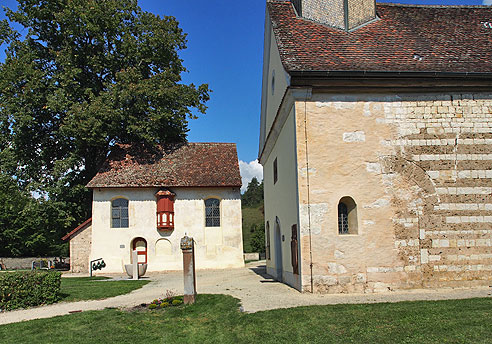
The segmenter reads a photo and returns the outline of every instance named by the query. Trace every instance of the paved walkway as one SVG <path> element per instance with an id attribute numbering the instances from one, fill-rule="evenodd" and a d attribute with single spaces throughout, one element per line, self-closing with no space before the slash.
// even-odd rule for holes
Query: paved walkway
<path id="1" fill-rule="evenodd" d="M 492 297 L 492 288 L 488 287 L 464 289 L 432 289 L 404 291 L 395 291 L 377 294 L 330 294 L 322 295 L 301 293 L 281 283 L 276 282 L 266 274 L 264 262 L 249 263 L 246 268 L 227 270 L 206 270 L 197 272 L 197 293 L 216 294 L 228 294 L 240 299 L 244 312 L 254 312 L 272 309 L 311 305 L 322 305 L 347 303 L 368 303 L 428 300 L 461 299 L 479 297 Z M 161 274 L 154 273 L 148 275 L 151 282 L 143 287 L 128 294 L 102 300 L 62 303 L 30 309 L 0 313 L 0 325 L 10 323 L 41 318 L 45 318 L 69 314 L 74 311 L 100 310 L 109 307 L 130 308 L 145 303 L 149 303 L 154 299 L 164 296 L 167 290 L 171 290 L 179 294 L 183 293 L 182 272 L 169 272 Z"/>

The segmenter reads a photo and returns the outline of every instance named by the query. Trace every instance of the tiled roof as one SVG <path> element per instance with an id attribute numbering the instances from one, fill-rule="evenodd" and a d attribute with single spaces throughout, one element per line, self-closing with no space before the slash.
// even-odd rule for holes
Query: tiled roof
<path id="1" fill-rule="evenodd" d="M 151 153 L 141 146 L 133 145 L 116 145 L 101 169 L 87 185 L 88 188 L 105 187 L 173 187 L 180 186 L 192 187 L 241 186 L 241 182 L 236 145 L 232 143 L 187 143 L 179 146 L 160 148 Z"/>
<path id="2" fill-rule="evenodd" d="M 268 8 L 283 64 L 287 72 L 304 71 L 342 71 L 429 72 L 492 73 L 492 16 L 492 8 L 487 6 L 428 6 L 381 4 L 376 5 L 378 19 L 351 32 L 347 32 L 298 17 L 289 1 L 268 2 Z"/>

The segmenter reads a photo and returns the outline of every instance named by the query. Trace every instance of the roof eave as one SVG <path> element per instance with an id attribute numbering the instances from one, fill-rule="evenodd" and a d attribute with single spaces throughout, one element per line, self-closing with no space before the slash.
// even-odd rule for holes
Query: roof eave
<path id="1" fill-rule="evenodd" d="M 89 186 L 89 185 L 85 186 L 89 189 L 106 188 L 160 188 L 164 187 L 169 188 L 175 188 L 177 187 L 182 188 L 186 187 L 187 188 L 201 188 L 206 187 L 210 188 L 223 187 L 241 187 L 241 184 L 214 185 L 129 185 L 125 184 L 123 185 L 119 184 L 121 185 L 93 185 Z"/>
<path id="2" fill-rule="evenodd" d="M 396 88 L 400 89 L 421 88 L 436 88 L 453 90 L 466 88 L 480 90 L 490 90 L 492 87 L 492 73 L 486 72 L 450 72 L 428 71 L 290 71 L 291 81 L 291 86 L 298 87 L 335 88 L 341 89 L 344 88 L 376 88 L 381 89 Z"/>
<path id="3" fill-rule="evenodd" d="M 320 70 L 308 70 L 304 71 L 300 70 L 301 71 L 287 71 L 291 76 L 297 78 L 328 77 L 356 77 L 375 78 L 382 77 L 386 78 L 391 77 L 418 77 L 451 78 L 477 78 L 492 79 L 492 72 L 453 72 L 431 71 L 381 71 L 359 70 L 326 71 Z"/>

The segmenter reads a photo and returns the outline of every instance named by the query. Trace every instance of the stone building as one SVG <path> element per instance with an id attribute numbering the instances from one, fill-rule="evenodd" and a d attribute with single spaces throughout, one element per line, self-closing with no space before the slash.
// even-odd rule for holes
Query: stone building
<path id="1" fill-rule="evenodd" d="M 148 271 L 182 270 L 182 256 L 179 244 L 185 234 L 194 238 L 197 269 L 244 267 L 243 255 L 240 194 L 241 180 L 235 144 L 221 143 L 189 143 L 181 146 L 161 148 L 152 154 L 138 146 L 122 145 L 115 147 L 99 172 L 86 186 L 93 191 L 92 217 L 66 235 L 63 240 L 70 239 L 71 272 L 88 272 L 90 260 L 103 258 L 106 264 L 103 273 L 124 273 L 124 264 L 131 264 L 131 251 L 137 249 L 139 263 L 148 263 Z"/>
<path id="2" fill-rule="evenodd" d="M 492 8 L 484 6 L 429 6 L 377 4 L 372 0 L 299 0 L 267 2 L 259 159 L 264 168 L 265 216 L 268 273 L 302 291 L 327 292 L 368 292 L 410 288 L 490 285 L 492 278 Z"/>

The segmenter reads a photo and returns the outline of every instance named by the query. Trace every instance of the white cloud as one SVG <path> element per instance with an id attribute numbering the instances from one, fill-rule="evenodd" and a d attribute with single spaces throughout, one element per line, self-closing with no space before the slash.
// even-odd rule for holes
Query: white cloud
<path id="1" fill-rule="evenodd" d="M 483 0 L 483 3 L 481 4 L 486 5 L 492 5 L 492 0 Z"/>
<path id="2" fill-rule="evenodd" d="M 259 163 L 257 159 L 248 163 L 241 160 L 239 162 L 240 171 L 242 179 L 242 183 L 241 192 L 245 192 L 248 184 L 251 181 L 253 177 L 257 178 L 260 183 L 263 178 L 263 167 Z"/>

